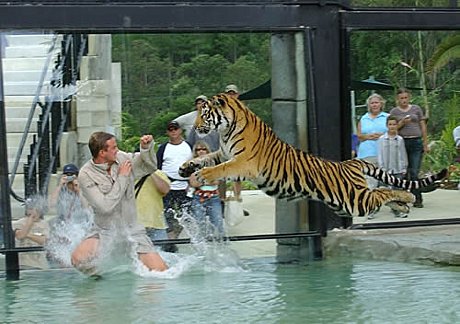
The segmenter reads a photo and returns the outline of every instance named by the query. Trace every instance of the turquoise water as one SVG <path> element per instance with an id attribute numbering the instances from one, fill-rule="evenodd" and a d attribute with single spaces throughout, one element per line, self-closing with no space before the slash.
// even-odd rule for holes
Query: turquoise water
<path id="1" fill-rule="evenodd" d="M 232 256 L 211 262 L 192 255 L 169 256 L 173 269 L 166 274 L 159 275 L 137 272 L 126 266 L 119 266 L 105 273 L 102 280 L 87 279 L 74 270 L 22 271 L 20 281 L 1 281 L 0 308 L 1 322 L 10 323 L 460 323 L 460 269 L 456 267 L 439 267 L 390 262 L 342 259 L 338 258 L 313 262 L 309 265 L 277 264 L 274 258 L 262 258 L 238 260 Z"/>

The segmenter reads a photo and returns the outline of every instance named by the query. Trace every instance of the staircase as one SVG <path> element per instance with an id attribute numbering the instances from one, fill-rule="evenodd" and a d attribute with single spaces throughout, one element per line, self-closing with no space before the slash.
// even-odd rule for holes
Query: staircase
<path id="1" fill-rule="evenodd" d="M 60 49 L 60 43 L 54 34 L 26 33 L 28 34 L 7 34 L 5 52 L 3 60 L 3 73 L 8 154 L 9 172 L 13 171 L 16 155 L 19 149 L 28 122 L 29 114 L 33 116 L 23 150 L 17 168 L 12 187 L 13 191 L 20 197 L 25 197 L 24 182 L 24 165 L 27 161 L 27 156 L 30 152 L 30 145 L 37 134 L 37 124 L 38 116 L 42 111 L 41 107 L 37 104 L 32 114 L 31 110 L 35 98 L 40 102 L 45 102 L 45 96 L 49 95 L 50 83 L 54 62 Z M 12 219 L 21 218 L 25 211 L 22 203 L 11 197 Z M 38 88 L 41 79 L 43 79 L 43 87 Z M 48 61 L 48 67 L 44 69 Z"/>

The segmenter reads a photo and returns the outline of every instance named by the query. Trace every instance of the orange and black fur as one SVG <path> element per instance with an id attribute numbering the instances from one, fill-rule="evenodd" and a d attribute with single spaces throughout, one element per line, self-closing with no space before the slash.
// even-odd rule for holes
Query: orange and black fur
<path id="1" fill-rule="evenodd" d="M 222 147 L 219 151 L 185 162 L 181 167 L 179 173 L 183 176 L 188 176 L 195 171 L 199 181 L 208 183 L 218 179 L 247 179 L 252 181 L 266 194 L 280 198 L 293 199 L 308 198 L 324 202 L 340 216 L 365 216 L 375 213 L 384 204 L 402 212 L 409 212 L 408 203 L 414 202 L 414 197 L 408 190 L 425 187 L 447 176 L 447 170 L 417 181 L 400 180 L 366 161 L 356 159 L 339 162 L 330 161 L 304 152 L 280 140 L 268 125 L 247 108 L 241 101 L 231 98 L 225 94 L 219 94 L 204 103 L 199 109 L 195 125 L 198 132 L 204 134 L 215 128 L 220 134 Z M 394 190 L 386 188 L 368 189 L 365 175 L 373 177 L 386 184 L 405 189 L 403 190 Z"/>

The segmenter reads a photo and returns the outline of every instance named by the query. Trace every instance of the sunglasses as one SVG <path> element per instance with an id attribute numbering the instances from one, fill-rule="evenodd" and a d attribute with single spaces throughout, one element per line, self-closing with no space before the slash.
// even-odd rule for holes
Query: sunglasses
<path id="1" fill-rule="evenodd" d="M 168 128 L 168 131 L 173 131 L 179 129 L 176 127 L 172 127 Z"/>
<path id="2" fill-rule="evenodd" d="M 205 148 L 196 148 L 195 150 L 196 152 L 201 151 L 207 151 L 207 149 Z"/>
<path id="3" fill-rule="evenodd" d="M 66 173 L 63 175 L 68 176 L 76 176 L 79 174 L 77 173 Z"/>

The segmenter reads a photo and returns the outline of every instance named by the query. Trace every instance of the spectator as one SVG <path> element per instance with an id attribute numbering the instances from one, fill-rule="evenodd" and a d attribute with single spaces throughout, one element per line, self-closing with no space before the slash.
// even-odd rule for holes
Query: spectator
<path id="1" fill-rule="evenodd" d="M 390 114 L 396 116 L 398 120 L 399 135 L 403 137 L 404 139 L 408 160 L 408 166 L 407 175 L 409 180 L 417 180 L 421 165 L 423 153 L 429 151 L 427 141 L 427 136 L 426 119 L 421 108 L 416 105 L 410 104 L 411 95 L 409 90 L 401 87 L 397 92 L 396 100 L 398 105 L 390 111 Z M 423 208 L 423 201 L 422 194 L 420 189 L 415 189 L 411 191 L 415 195 L 416 199 L 413 206 L 417 208 Z"/>
<path id="2" fill-rule="evenodd" d="M 224 235 L 223 220 L 221 202 L 218 187 L 219 181 L 203 185 L 197 181 L 195 175 L 192 174 L 189 181 L 190 186 L 194 188 L 192 204 L 194 217 L 197 221 L 204 237 L 216 237 L 220 240 Z M 203 141 L 197 141 L 193 148 L 193 157 L 195 158 L 210 153 L 210 149 L 207 143 Z M 212 225 L 211 231 L 208 231 L 208 224 Z"/>
<path id="3" fill-rule="evenodd" d="M 359 144 L 359 140 L 357 134 L 352 134 L 351 142 L 352 150 L 351 154 L 352 158 L 355 158 L 357 155 Z"/>
<path id="4" fill-rule="evenodd" d="M 368 97 L 366 101 L 368 109 L 368 112 L 361 117 L 357 126 L 357 135 L 360 143 L 357 155 L 357 158 L 362 159 L 375 165 L 377 165 L 377 140 L 387 131 L 386 122 L 387 117 L 389 114 L 383 111 L 385 103 L 383 97 L 375 93 Z M 366 177 L 370 189 L 376 188 L 378 183 L 376 179 L 370 177 Z"/>
<path id="5" fill-rule="evenodd" d="M 407 171 L 407 155 L 403 138 L 398 135 L 398 121 L 396 117 L 390 115 L 387 119 L 387 125 L 388 131 L 378 139 L 378 166 L 394 176 L 398 178 L 403 179 Z M 405 218 L 408 215 L 392 209 L 393 214 L 397 217 Z"/>
<path id="6" fill-rule="evenodd" d="M 135 188 L 136 203 L 137 207 L 138 220 L 146 229 L 147 234 L 152 241 L 159 240 L 167 240 L 167 223 L 164 214 L 164 209 L 163 198 L 170 190 L 170 181 L 164 172 L 160 170 L 156 170 L 155 172 L 142 178 L 136 183 Z"/>
<path id="7" fill-rule="evenodd" d="M 133 156 L 124 152 L 119 151 L 114 135 L 103 132 L 95 132 L 90 137 L 88 145 L 93 158 L 80 169 L 79 180 L 83 195 L 87 200 L 94 212 L 94 227 L 84 240 L 79 244 L 72 254 L 72 264 L 81 271 L 92 276 L 98 276 L 98 261 L 119 242 L 131 249 L 128 253 L 134 252 L 140 261 L 150 270 L 163 271 L 168 268 L 162 258 L 155 250 L 142 225 L 137 223 L 137 219 L 134 192 L 134 178 L 143 176 L 152 173 L 156 170 L 156 160 L 154 152 L 153 138 L 150 134 L 142 136 L 140 140 L 140 154 Z"/>
<path id="8" fill-rule="evenodd" d="M 453 131 L 453 136 L 455 144 L 457 151 L 457 157 L 455 161 L 459 163 L 460 163 L 460 126 L 457 126 Z"/>
<path id="9" fill-rule="evenodd" d="M 14 231 L 16 240 L 16 247 L 23 247 L 44 246 L 49 234 L 49 228 L 48 223 L 43 219 L 48 209 L 47 201 L 44 197 L 37 195 L 27 199 L 25 203 L 26 211 L 24 217 L 16 221 L 12 222 L 12 227 Z M 30 269 L 48 269 L 49 266 L 47 261 L 45 252 L 30 252 L 20 253 L 19 258 L 19 263 L 21 268 Z"/>
<path id="10" fill-rule="evenodd" d="M 47 255 L 50 262 L 55 265 L 62 266 L 71 266 L 70 257 L 71 253 L 76 246 L 87 233 L 92 225 L 92 215 L 87 202 L 81 193 L 78 180 L 79 169 L 73 164 L 68 164 L 63 167 L 63 172 L 58 185 L 54 191 L 50 196 L 49 201 L 50 207 L 56 207 L 57 216 L 50 221 L 50 234 L 46 245 Z"/>
<path id="11" fill-rule="evenodd" d="M 177 239 L 182 231 L 182 227 L 176 218 L 177 215 L 181 214 L 184 208 L 190 204 L 190 199 L 187 195 L 188 179 L 180 177 L 178 173 L 179 167 L 185 162 L 192 158 L 192 149 L 189 143 L 184 140 L 182 136 L 182 130 L 178 122 L 173 120 L 167 124 L 167 133 L 169 141 L 159 146 L 157 154 L 158 166 L 168 177 L 171 182 L 171 190 L 167 193 L 163 199 L 165 214 L 168 226 L 168 237 L 171 239 Z M 168 252 L 177 252 L 177 247 L 173 244 L 163 245 L 163 249 Z"/>
<path id="12" fill-rule="evenodd" d="M 180 116 L 173 120 L 177 122 L 180 126 L 182 128 L 183 134 L 187 139 L 188 140 L 192 129 L 194 126 L 195 121 L 197 116 L 197 109 L 199 105 L 208 100 L 206 96 L 202 95 L 200 95 L 195 98 L 194 105 L 194 107 L 191 112 L 188 113 Z"/>

